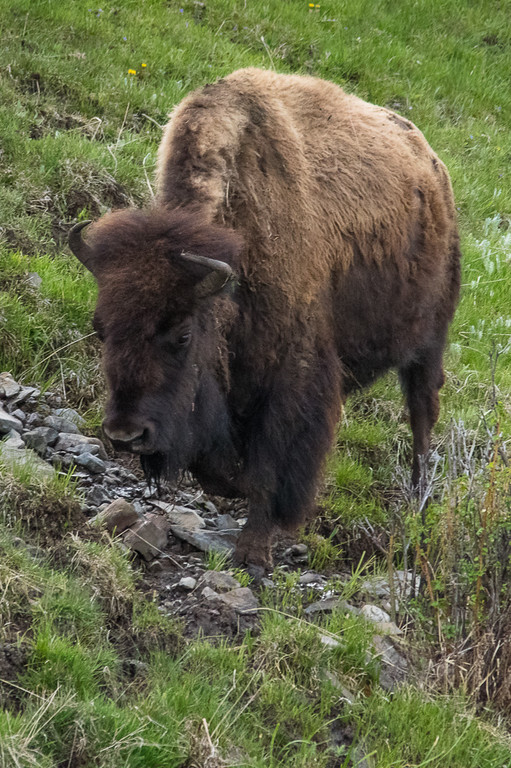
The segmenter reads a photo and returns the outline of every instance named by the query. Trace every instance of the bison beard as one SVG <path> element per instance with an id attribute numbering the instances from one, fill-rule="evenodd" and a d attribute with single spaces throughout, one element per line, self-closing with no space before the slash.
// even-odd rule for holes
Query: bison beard
<path id="1" fill-rule="evenodd" d="M 157 197 L 151 208 L 108 213 L 82 237 L 83 222 L 69 234 L 72 251 L 97 278 L 99 292 L 94 325 L 105 339 L 104 366 L 110 392 L 104 428 L 115 444 L 139 453 L 148 482 L 177 478 L 181 470 L 191 470 L 207 492 L 248 497 L 248 519 L 235 552 L 237 560 L 260 570 L 271 565 L 271 541 L 275 528 L 293 528 L 311 512 L 326 455 L 333 442 L 342 404 L 351 391 L 369 384 L 390 368 L 397 368 L 410 413 L 413 442 L 412 483 L 419 485 L 439 407 L 439 391 L 443 383 L 442 357 L 447 331 L 459 296 L 460 256 L 454 202 L 447 170 L 416 127 L 403 117 L 347 94 L 330 82 L 247 68 L 189 95 L 173 112 L 159 149 Z"/>

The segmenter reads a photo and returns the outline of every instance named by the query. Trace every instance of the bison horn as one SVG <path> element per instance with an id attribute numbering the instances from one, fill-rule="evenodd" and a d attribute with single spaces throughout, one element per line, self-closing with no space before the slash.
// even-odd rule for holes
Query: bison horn
<path id="1" fill-rule="evenodd" d="M 201 281 L 196 284 L 194 292 L 197 298 L 203 298 L 218 293 L 234 275 L 232 268 L 225 262 L 209 258 L 188 252 L 182 251 L 181 258 L 185 261 L 207 267 L 210 271 Z"/>
<path id="2" fill-rule="evenodd" d="M 92 261 L 93 251 L 82 238 L 81 234 L 81 230 L 91 223 L 90 219 L 78 223 L 71 228 L 68 239 L 69 246 L 74 255 L 82 262 L 87 269 L 92 272 Z"/>

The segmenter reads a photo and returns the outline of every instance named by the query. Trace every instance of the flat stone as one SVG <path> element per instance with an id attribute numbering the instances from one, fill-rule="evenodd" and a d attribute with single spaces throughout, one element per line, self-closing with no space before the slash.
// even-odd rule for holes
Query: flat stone
<path id="1" fill-rule="evenodd" d="M 329 597 L 311 604 L 305 608 L 304 614 L 308 615 L 312 615 L 316 613 L 328 613 L 334 611 L 357 614 L 359 610 L 342 599 L 334 597 Z"/>
<path id="2" fill-rule="evenodd" d="M 319 584 L 324 583 L 324 577 L 316 573 L 312 572 L 306 572 L 300 576 L 298 583 L 302 585 Z"/>
<path id="3" fill-rule="evenodd" d="M 216 525 L 218 530 L 225 531 L 239 531 L 240 528 L 238 522 L 229 514 L 222 514 L 217 517 L 216 521 Z"/>
<path id="4" fill-rule="evenodd" d="M 54 447 L 56 451 L 70 452 L 77 446 L 84 445 L 83 452 L 89 450 L 89 446 L 98 446 L 99 448 L 98 456 L 102 461 L 106 461 L 108 457 L 103 444 L 102 441 L 97 438 L 89 437 L 79 434 L 62 432 L 59 435 Z"/>
<path id="5" fill-rule="evenodd" d="M 151 560 L 160 553 L 167 543 L 167 534 L 165 533 L 152 522 L 148 520 L 143 520 L 137 522 L 129 529 L 124 537 L 124 543 L 131 549 L 137 552 L 146 560 Z"/>
<path id="6" fill-rule="evenodd" d="M 242 614 L 255 612 L 258 607 L 258 601 L 252 591 L 247 587 L 240 587 L 229 592 L 218 594 L 217 599 L 230 607 L 235 609 L 237 613 Z"/>
<path id="7" fill-rule="evenodd" d="M 12 448 L 4 443 L 0 442 L 0 460 L 8 466 L 16 465 L 19 466 L 26 466 L 30 467 L 32 474 L 41 479 L 48 479 L 54 476 L 54 468 L 43 460 L 33 451 L 27 448 L 22 449 L 18 448 Z"/>
<path id="8" fill-rule="evenodd" d="M 53 415 L 48 415 L 43 421 L 43 425 L 46 426 L 51 427 L 56 430 L 60 433 L 75 434 L 80 434 L 80 431 L 76 425 L 71 421 L 65 418 Z"/>
<path id="9" fill-rule="evenodd" d="M 192 577 L 184 577 L 178 582 L 177 586 L 188 591 L 194 590 L 197 584 L 197 580 Z"/>
<path id="10" fill-rule="evenodd" d="M 214 589 L 218 592 L 224 592 L 235 589 L 240 588 L 240 583 L 235 578 L 225 571 L 219 571 L 209 570 L 204 573 L 200 580 L 200 585 L 208 586 Z"/>
<path id="11" fill-rule="evenodd" d="M 89 471 L 94 474 L 98 474 L 103 473 L 106 469 L 106 465 L 99 457 L 95 456 L 90 452 L 85 452 L 80 454 L 76 458 L 76 463 L 84 467 Z"/>
<path id="12" fill-rule="evenodd" d="M 5 411 L 1 405 L 0 408 L 0 434 L 8 434 L 12 429 L 20 433 L 23 431 L 23 425 L 21 421 L 15 417 Z"/>
<path id="13" fill-rule="evenodd" d="M 378 606 L 370 604 L 365 604 L 361 609 L 360 614 L 368 620 L 376 623 L 383 622 L 387 623 L 391 621 L 389 614 L 384 611 L 383 609 Z"/>
<path id="14" fill-rule="evenodd" d="M 395 636 L 402 635 L 403 631 L 393 622 L 391 621 L 389 622 L 378 622 L 374 629 L 380 634 L 387 635 Z"/>
<path id="15" fill-rule="evenodd" d="M 138 521 L 141 518 L 133 506 L 123 498 L 117 498 L 109 504 L 98 514 L 97 519 L 103 523 L 109 532 L 115 532 L 120 533 Z"/>
<path id="16" fill-rule="evenodd" d="M 214 503 L 209 500 L 208 500 L 204 502 L 203 501 L 203 505 L 207 511 L 211 514 L 215 516 L 219 513 L 218 512 L 217 508 Z"/>
<path id="17" fill-rule="evenodd" d="M 15 380 L 9 372 L 2 372 L 0 375 L 0 397 L 9 398 L 13 397 L 19 393 L 21 389 L 21 385 L 17 382 Z"/>
<path id="18" fill-rule="evenodd" d="M 16 418 L 23 423 L 24 423 L 26 419 L 26 415 L 24 411 L 18 408 L 9 412 L 14 418 Z"/>
<path id="19" fill-rule="evenodd" d="M 63 418 L 67 421 L 73 423 L 77 427 L 82 429 L 85 425 L 85 419 L 75 410 L 71 408 L 57 408 L 54 412 L 56 416 Z M 64 429 L 59 431 L 65 431 Z"/>
<path id="20" fill-rule="evenodd" d="M 190 508 L 166 503 L 154 499 L 151 503 L 163 510 L 172 525 L 188 531 L 194 531 L 205 528 L 205 523 L 202 517 L 194 510 Z"/>
<path id="21" fill-rule="evenodd" d="M 40 390 L 34 387 L 22 387 L 18 393 L 15 397 L 10 399 L 10 406 L 16 407 L 22 404 L 32 398 L 34 399 L 40 396 Z"/>
<path id="22" fill-rule="evenodd" d="M 205 552 L 215 552 L 231 554 L 235 546 L 235 542 L 231 539 L 230 534 L 214 531 L 205 530 L 189 531 L 178 526 L 172 526 L 171 530 L 174 536 L 187 542 L 198 549 Z"/>

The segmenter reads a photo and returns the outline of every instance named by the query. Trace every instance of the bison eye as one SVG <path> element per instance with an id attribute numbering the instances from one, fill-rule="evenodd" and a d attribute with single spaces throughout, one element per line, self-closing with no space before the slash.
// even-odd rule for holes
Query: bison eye
<path id="1" fill-rule="evenodd" d="M 179 347 L 184 347 L 188 346 L 191 340 L 191 331 L 188 331 L 182 334 L 181 334 L 177 340 L 177 343 Z"/>

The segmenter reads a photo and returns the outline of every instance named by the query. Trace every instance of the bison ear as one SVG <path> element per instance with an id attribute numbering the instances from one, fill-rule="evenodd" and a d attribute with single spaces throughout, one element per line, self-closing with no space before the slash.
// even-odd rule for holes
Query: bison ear
<path id="1" fill-rule="evenodd" d="M 73 226 L 69 233 L 68 241 L 71 251 L 90 272 L 94 273 L 93 264 L 94 258 L 94 251 L 82 238 L 81 231 L 92 222 L 88 219 L 87 221 L 83 221 Z"/>
<path id="2" fill-rule="evenodd" d="M 188 252 L 182 251 L 180 255 L 181 259 L 187 263 L 197 264 L 208 269 L 207 274 L 194 286 L 194 296 L 199 299 L 214 295 L 220 291 L 228 282 L 234 278 L 234 273 L 230 265 L 225 262 Z"/>

